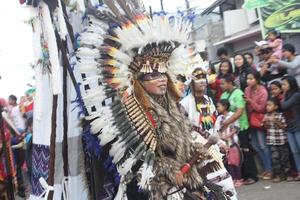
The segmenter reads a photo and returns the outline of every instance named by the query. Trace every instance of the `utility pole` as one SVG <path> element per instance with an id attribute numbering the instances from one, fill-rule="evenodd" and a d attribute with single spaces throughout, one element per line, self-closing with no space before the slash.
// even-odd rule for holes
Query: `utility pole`
<path id="1" fill-rule="evenodd" d="M 164 9 L 163 4 L 163 0 L 160 0 L 161 8 L 162 12 Z"/>
<path id="2" fill-rule="evenodd" d="M 190 8 L 190 5 L 189 0 L 185 0 L 186 8 L 187 12 Z"/>

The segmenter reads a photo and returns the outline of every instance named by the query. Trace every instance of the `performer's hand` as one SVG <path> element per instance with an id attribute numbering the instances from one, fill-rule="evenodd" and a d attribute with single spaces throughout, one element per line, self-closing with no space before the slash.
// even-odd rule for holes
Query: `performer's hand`
<path id="1" fill-rule="evenodd" d="M 183 186 L 183 182 L 184 178 L 182 172 L 180 171 L 178 171 L 175 176 L 175 181 L 176 185 L 180 187 Z"/>
<path id="2" fill-rule="evenodd" d="M 229 149 L 229 147 L 225 144 L 220 144 L 220 147 L 219 145 L 221 153 L 226 154 Z"/>
<path id="3" fill-rule="evenodd" d="M 210 158 L 210 155 L 208 153 L 208 149 L 207 149 L 202 146 L 201 146 L 199 147 L 198 147 L 196 151 L 198 152 L 196 153 L 200 153 L 199 154 L 197 162 L 199 163 L 202 162 L 202 161 Z"/>

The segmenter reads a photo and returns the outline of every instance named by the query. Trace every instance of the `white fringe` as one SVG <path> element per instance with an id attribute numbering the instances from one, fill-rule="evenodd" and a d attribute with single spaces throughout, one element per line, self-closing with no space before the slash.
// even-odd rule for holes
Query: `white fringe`
<path id="1" fill-rule="evenodd" d="M 66 40 L 66 35 L 67 37 L 68 32 L 66 24 L 64 17 L 64 14 L 62 8 L 61 1 L 59 0 L 58 1 L 59 6 L 57 12 L 58 18 L 59 28 L 60 32 L 59 30 L 59 34 L 61 38 L 61 39 Z"/>

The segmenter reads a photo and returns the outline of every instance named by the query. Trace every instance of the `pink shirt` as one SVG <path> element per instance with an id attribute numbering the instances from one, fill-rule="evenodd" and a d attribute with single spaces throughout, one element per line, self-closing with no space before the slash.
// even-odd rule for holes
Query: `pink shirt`
<path id="1" fill-rule="evenodd" d="M 268 44 L 273 50 L 273 52 L 272 56 L 274 56 L 278 58 L 279 59 L 283 58 L 282 57 L 282 48 L 283 44 L 282 39 L 278 38 L 273 41 L 270 41 L 269 39 Z"/>
<path id="2" fill-rule="evenodd" d="M 245 96 L 251 99 L 252 100 L 250 104 L 250 102 L 248 102 L 247 107 L 248 111 L 251 112 L 255 111 L 259 113 L 264 113 L 266 108 L 266 105 L 268 97 L 268 93 L 265 87 L 260 85 L 259 85 L 257 89 L 253 91 L 248 85 L 245 90 Z"/>

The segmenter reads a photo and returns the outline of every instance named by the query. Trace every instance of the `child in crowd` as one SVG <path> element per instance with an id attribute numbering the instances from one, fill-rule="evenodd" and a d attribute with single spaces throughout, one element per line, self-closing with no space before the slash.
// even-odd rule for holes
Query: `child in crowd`
<path id="1" fill-rule="evenodd" d="M 273 30 L 268 33 L 268 47 L 271 47 L 273 51 L 273 52 L 272 56 L 277 58 L 280 59 L 282 58 L 282 50 L 283 42 L 281 38 L 281 36 L 279 32 L 275 30 Z"/>
<path id="2" fill-rule="evenodd" d="M 269 86 L 270 92 L 270 96 L 274 98 L 277 98 L 279 101 L 280 103 L 283 99 L 283 95 L 282 92 L 281 83 L 278 81 L 274 81 L 270 83 L 270 88 Z"/>
<path id="3" fill-rule="evenodd" d="M 25 156 L 27 168 L 27 173 L 29 178 L 29 182 L 31 183 L 32 167 L 32 146 L 33 128 L 33 117 L 29 117 L 27 120 L 27 132 L 25 138 L 25 148 L 26 148 L 25 152 Z"/>
<path id="4" fill-rule="evenodd" d="M 280 106 L 280 103 L 277 98 L 272 98 L 272 97 L 268 99 L 266 107 L 267 113 L 266 113 L 262 122 L 262 126 L 267 130 L 267 139 L 266 143 L 270 146 L 272 156 L 273 172 L 274 177 L 273 182 L 277 183 L 282 181 L 286 179 L 290 168 L 289 156 L 289 152 L 287 140 L 286 129 L 287 125 L 285 119 L 283 115 L 279 110 Z"/>
<path id="5" fill-rule="evenodd" d="M 230 104 L 228 100 L 227 99 L 223 99 L 218 102 L 217 107 L 217 108 L 219 115 L 217 118 L 215 125 L 215 131 L 219 133 L 220 137 L 222 140 L 220 144 L 220 146 L 225 148 L 226 154 L 226 159 L 225 164 L 228 171 L 232 177 L 235 187 L 240 187 L 243 185 L 243 181 L 241 177 L 241 162 L 242 164 L 241 156 L 242 158 L 241 153 L 239 145 L 238 136 L 237 136 L 239 128 L 238 122 L 233 123 L 224 130 L 221 129 L 222 125 L 223 127 L 223 122 L 229 118 L 233 115 L 233 113 L 229 111 Z"/>

